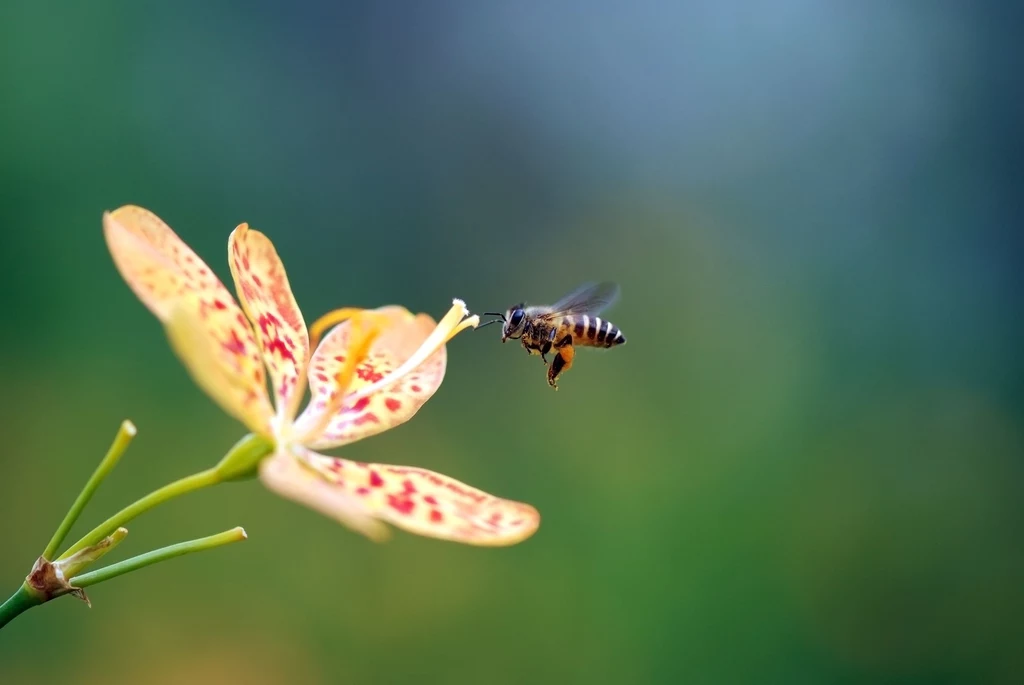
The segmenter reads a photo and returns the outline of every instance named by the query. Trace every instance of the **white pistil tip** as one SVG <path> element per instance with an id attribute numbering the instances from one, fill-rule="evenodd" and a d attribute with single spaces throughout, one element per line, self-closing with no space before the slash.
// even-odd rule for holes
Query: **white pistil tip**
<path id="1" fill-rule="evenodd" d="M 462 299 L 455 298 L 452 302 L 453 306 L 461 309 L 468 312 L 468 308 L 467 308 L 465 303 Z"/>
<path id="2" fill-rule="evenodd" d="M 245 528 L 239 527 L 235 529 L 240 536 L 240 537 L 243 541 L 247 539 L 247 534 L 244 529 Z"/>
<path id="3" fill-rule="evenodd" d="M 124 420 L 122 424 L 122 431 L 130 437 L 134 437 L 137 433 L 137 429 L 135 425 L 129 420 Z"/>

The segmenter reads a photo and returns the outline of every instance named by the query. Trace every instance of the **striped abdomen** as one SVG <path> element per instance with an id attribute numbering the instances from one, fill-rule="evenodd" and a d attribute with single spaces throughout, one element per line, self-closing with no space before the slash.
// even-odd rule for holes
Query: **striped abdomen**
<path id="1" fill-rule="evenodd" d="M 574 345 L 601 347 L 608 348 L 625 343 L 626 339 L 620 330 L 609 321 L 601 318 L 585 315 L 575 315 L 567 317 L 562 325 L 571 332 Z"/>

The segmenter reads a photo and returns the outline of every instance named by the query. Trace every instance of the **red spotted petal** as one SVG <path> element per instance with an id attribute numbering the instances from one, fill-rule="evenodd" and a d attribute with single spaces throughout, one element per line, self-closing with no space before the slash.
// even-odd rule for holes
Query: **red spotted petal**
<path id="1" fill-rule="evenodd" d="M 274 414 L 267 393 L 264 372 L 257 344 L 248 321 L 236 305 L 233 309 L 219 306 L 218 301 L 205 294 L 190 292 L 179 298 L 165 327 L 173 348 L 188 369 L 195 382 L 229 414 L 238 419 L 252 431 L 265 435 L 270 435 L 270 418 Z"/>
<path id="2" fill-rule="evenodd" d="M 162 321 L 167 322 L 176 303 L 187 292 L 201 293 L 209 302 L 217 302 L 229 309 L 237 309 L 234 299 L 206 264 L 156 215 L 141 207 L 126 205 L 112 212 L 105 213 L 103 219 L 105 237 L 116 266 L 128 284 L 144 304 Z"/>
<path id="3" fill-rule="evenodd" d="M 253 324 L 275 393 L 279 413 L 289 417 L 294 416 L 302 392 L 298 381 L 309 355 L 309 340 L 306 325 L 294 298 L 283 266 L 272 243 L 265 235 L 242 224 L 229 237 L 229 262 L 241 303 Z"/>
<path id="4" fill-rule="evenodd" d="M 346 406 L 331 418 L 325 429 L 304 441 L 313 448 L 323 449 L 353 442 L 385 431 L 409 420 L 440 386 L 446 369 L 446 352 L 443 346 L 414 371 L 394 384 Z M 367 357 L 357 368 L 351 383 L 345 392 L 351 394 L 388 376 L 414 353 L 435 328 L 435 322 L 425 314 L 414 316 L 401 307 L 386 307 L 375 311 L 385 316 L 388 323 L 382 333 L 374 342 Z M 330 399 L 338 391 L 336 376 L 349 354 L 351 326 L 345 322 L 331 330 L 319 345 L 312 358 L 309 373 L 311 396 L 310 404 L 297 423 L 296 435 L 300 435 L 318 423 L 324 412 L 329 410 Z"/>
<path id="5" fill-rule="evenodd" d="M 443 475 L 422 468 L 360 463 L 299 450 L 295 455 L 279 454 L 261 464 L 261 478 L 270 489 L 337 519 L 373 539 L 381 540 L 386 532 L 379 522 L 384 521 L 414 534 L 480 546 L 505 546 L 515 544 L 531 536 L 540 525 L 539 513 L 530 505 L 496 497 Z"/>

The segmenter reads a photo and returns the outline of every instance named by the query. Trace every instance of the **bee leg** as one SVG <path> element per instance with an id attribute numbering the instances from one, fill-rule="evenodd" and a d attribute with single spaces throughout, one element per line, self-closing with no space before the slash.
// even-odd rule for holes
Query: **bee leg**
<path id="1" fill-rule="evenodd" d="M 546 358 L 546 353 L 550 352 L 552 346 L 550 342 L 547 342 L 544 346 L 540 348 L 540 355 L 545 365 L 549 364 Z"/>
<path id="2" fill-rule="evenodd" d="M 556 348 L 557 353 L 548 369 L 548 384 L 557 391 L 557 380 L 561 374 L 568 370 L 572 365 L 575 353 L 574 348 L 571 343 L 571 336 L 567 336 L 561 340 Z"/>

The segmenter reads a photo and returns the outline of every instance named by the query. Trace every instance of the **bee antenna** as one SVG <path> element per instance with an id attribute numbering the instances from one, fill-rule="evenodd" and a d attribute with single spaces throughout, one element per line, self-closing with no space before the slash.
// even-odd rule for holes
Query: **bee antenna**
<path id="1" fill-rule="evenodd" d="M 504 315 L 502 313 L 496 312 L 484 312 L 483 315 L 487 315 L 496 316 L 500 317 L 503 322 L 505 319 Z"/>
<path id="2" fill-rule="evenodd" d="M 482 328 L 488 325 L 496 323 L 502 322 L 505 320 L 503 319 L 495 319 L 488 321 L 477 326 L 477 329 Z"/>

